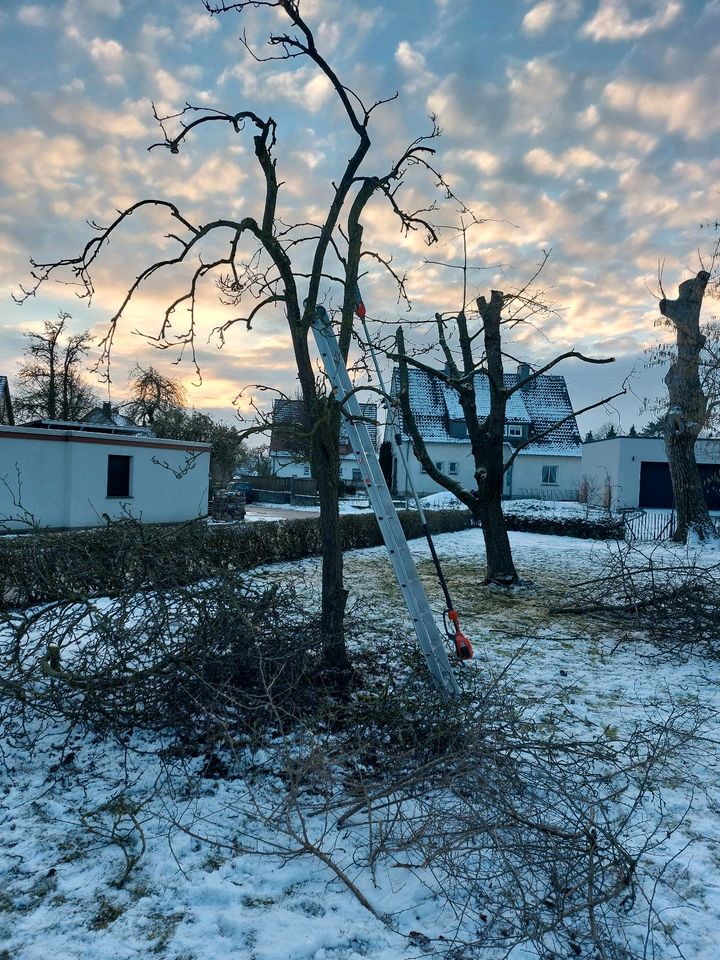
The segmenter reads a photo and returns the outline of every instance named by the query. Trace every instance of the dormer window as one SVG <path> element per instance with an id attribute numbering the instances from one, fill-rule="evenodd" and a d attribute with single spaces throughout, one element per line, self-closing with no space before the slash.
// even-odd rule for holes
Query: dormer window
<path id="1" fill-rule="evenodd" d="M 515 424 L 506 424 L 505 429 L 505 436 L 509 438 L 523 438 L 523 427 Z"/>

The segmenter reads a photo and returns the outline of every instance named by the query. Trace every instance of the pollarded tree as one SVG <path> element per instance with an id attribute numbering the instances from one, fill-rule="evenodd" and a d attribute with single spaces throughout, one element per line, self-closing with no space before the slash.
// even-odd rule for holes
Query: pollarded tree
<path id="1" fill-rule="evenodd" d="M 553 421 L 547 428 L 519 442 L 509 456 L 505 457 L 505 425 L 507 404 L 514 394 L 529 387 L 563 360 L 574 358 L 586 363 L 601 364 L 613 362 L 614 358 L 594 359 L 573 350 L 562 353 L 533 371 L 528 365 L 526 375 L 511 382 L 504 375 L 503 327 L 512 328 L 536 315 L 541 308 L 537 299 L 529 296 L 526 287 L 518 293 L 508 294 L 493 289 L 489 300 L 482 296 L 477 299 L 475 312 L 465 306 L 456 314 L 436 314 L 437 343 L 445 360 L 442 368 L 429 365 L 406 349 L 402 327 L 397 332 L 397 353 L 393 356 L 399 366 L 399 401 L 405 428 L 412 441 L 415 455 L 430 478 L 456 496 L 480 522 L 486 549 L 486 568 L 485 583 L 511 587 L 518 579 L 501 504 L 505 472 L 510 469 L 519 453 L 529 445 L 545 438 L 577 415 L 602 405 L 620 394 L 616 393 L 578 411 L 570 410 Z M 438 469 L 427 449 L 421 428 L 414 416 L 410 397 L 409 370 L 411 366 L 424 371 L 455 393 L 463 413 L 474 466 L 475 489 L 467 489 L 457 479 Z M 489 409 L 479 409 L 478 389 L 482 380 L 488 381 Z"/>
<path id="2" fill-rule="evenodd" d="M 250 325 L 268 311 L 279 307 L 286 315 L 302 397 L 311 423 L 310 458 L 319 493 L 323 552 L 321 630 L 324 663 L 330 668 L 345 672 L 349 664 L 344 636 L 344 613 L 347 596 L 344 588 L 338 507 L 339 429 L 340 416 L 337 403 L 317 383 L 308 339 L 317 308 L 328 290 L 340 307 L 340 348 L 346 357 L 351 339 L 360 258 L 369 252 L 363 244 L 363 213 L 371 197 L 384 197 L 403 231 L 424 230 L 431 242 L 436 236 L 426 208 L 414 211 L 403 209 L 397 191 L 411 169 L 432 172 L 433 186 L 444 181 L 429 163 L 433 151 L 428 141 L 439 135 L 437 128 L 410 143 L 396 161 L 368 174 L 364 167 L 371 149 L 370 125 L 374 112 L 387 100 L 367 105 L 342 80 L 317 47 L 312 30 L 300 12 L 300 0 L 202 0 L 211 15 L 234 12 L 244 19 L 250 10 L 268 13 L 270 55 L 262 58 L 243 41 L 256 60 L 307 60 L 329 84 L 345 119 L 350 157 L 331 182 L 329 199 L 319 223 L 310 214 L 288 225 L 278 205 L 285 194 L 277 174 L 278 130 L 275 119 L 245 108 L 229 111 L 188 105 L 177 115 L 157 118 L 162 130 L 161 142 L 151 145 L 174 155 L 209 125 L 223 124 L 235 136 L 251 131 L 258 178 L 256 193 L 262 198 L 260 215 L 231 216 L 197 222 L 187 217 L 173 201 L 157 198 L 142 199 L 121 211 L 107 227 L 100 227 L 78 256 L 48 263 L 33 263 L 34 290 L 48 278 L 69 272 L 91 298 L 95 264 L 111 239 L 117 240 L 130 217 L 135 223 L 144 213 L 167 216 L 166 236 L 178 244 L 176 255 L 153 261 L 140 271 L 109 323 L 109 331 L 101 346 L 107 360 L 115 332 L 135 294 L 159 274 L 193 262 L 192 278 L 166 310 L 157 338 L 158 346 L 187 346 L 195 360 L 196 304 L 201 284 L 216 279 L 223 302 L 238 308 L 238 315 L 216 329 L 222 343 L 234 324 Z M 185 334 L 171 330 L 171 320 L 179 307 L 187 309 L 190 323 Z M 375 257 L 392 271 L 388 258 Z"/>
<path id="3" fill-rule="evenodd" d="M 59 312 L 57 320 L 44 322 L 44 333 L 25 333 L 28 343 L 24 351 L 25 357 L 18 369 L 16 376 L 17 385 L 14 402 L 16 418 L 77 421 L 90 411 L 97 401 L 94 392 L 82 376 L 81 368 L 89 353 L 93 339 L 88 330 L 78 334 L 67 334 L 67 322 L 71 317 L 69 313 Z"/>
<path id="4" fill-rule="evenodd" d="M 702 352 L 707 340 L 700 327 L 700 314 L 705 291 L 711 275 L 703 269 L 694 277 L 680 283 L 676 300 L 660 299 L 659 311 L 673 327 L 676 337 L 676 353 L 664 379 L 668 392 L 668 407 L 664 420 L 664 436 L 677 514 L 677 525 L 674 540 L 685 543 L 690 531 L 703 540 L 714 538 L 715 532 L 705 499 L 702 482 L 695 457 L 695 444 L 711 413 L 711 406 L 702 385 L 700 373 Z"/>

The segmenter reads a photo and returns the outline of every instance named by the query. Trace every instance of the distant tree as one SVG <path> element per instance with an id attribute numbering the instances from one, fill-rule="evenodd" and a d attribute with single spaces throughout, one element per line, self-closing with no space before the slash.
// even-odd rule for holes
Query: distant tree
<path id="1" fill-rule="evenodd" d="M 628 435 L 628 436 L 633 437 L 637 437 L 638 435 L 636 428 L 634 424 L 632 424 L 629 430 Z"/>
<path id="2" fill-rule="evenodd" d="M 43 333 L 26 333 L 27 345 L 24 352 L 25 357 L 17 370 L 14 403 L 16 418 L 25 420 L 40 419 L 75 421 L 81 419 L 97 402 L 96 395 L 90 386 L 83 380 L 80 369 L 90 350 L 93 339 L 88 330 L 78 334 L 67 334 L 66 325 L 72 316 L 65 312 L 60 312 L 56 321 L 45 321 Z"/>
<path id="3" fill-rule="evenodd" d="M 595 438 L 592 431 L 590 431 L 592 430 L 588 431 L 584 439 L 584 442 L 592 442 Z"/>
<path id="4" fill-rule="evenodd" d="M 206 442 L 212 445 L 210 460 L 210 474 L 212 483 L 217 487 L 222 487 L 228 484 L 237 468 L 253 464 L 253 453 L 244 443 L 240 433 L 234 426 L 218 423 L 208 415 L 196 410 L 189 410 L 179 407 L 175 407 L 156 413 L 153 422 L 153 431 L 158 437 L 198 442 Z"/>
<path id="5" fill-rule="evenodd" d="M 262 444 L 248 450 L 249 458 L 247 468 L 253 475 L 261 477 L 267 477 L 272 475 L 272 463 L 270 453 L 269 444 Z"/>
<path id="6" fill-rule="evenodd" d="M 595 433 L 595 439 L 600 440 L 616 438 L 618 434 L 615 426 L 612 421 L 607 421 L 598 428 Z"/>
<path id="7" fill-rule="evenodd" d="M 151 365 L 146 369 L 138 364 L 129 374 L 130 392 L 130 400 L 123 405 L 124 412 L 136 423 L 143 426 L 153 427 L 155 419 L 159 414 L 178 408 L 184 408 L 186 403 L 186 393 L 184 387 L 178 380 L 165 376 Z"/>
<path id="8" fill-rule="evenodd" d="M 655 419 L 650 420 L 641 431 L 640 436 L 645 437 L 662 437 L 664 429 L 664 415 L 663 415 Z"/>

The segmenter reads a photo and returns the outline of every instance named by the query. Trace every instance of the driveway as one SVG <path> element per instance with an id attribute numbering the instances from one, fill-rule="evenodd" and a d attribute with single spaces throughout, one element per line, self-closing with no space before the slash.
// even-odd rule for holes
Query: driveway
<path id="1" fill-rule="evenodd" d="M 253 522 L 265 520 L 292 519 L 310 519 L 320 517 L 319 509 L 313 508 L 293 508 L 288 506 L 258 503 L 252 503 L 247 506 L 245 518 L 246 522 Z"/>

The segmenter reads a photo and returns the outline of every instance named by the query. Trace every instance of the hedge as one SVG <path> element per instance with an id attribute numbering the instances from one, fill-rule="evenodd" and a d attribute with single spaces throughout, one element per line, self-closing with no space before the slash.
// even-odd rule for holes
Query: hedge
<path id="1" fill-rule="evenodd" d="M 220 570 L 247 570 L 259 565 L 301 559 L 321 553 L 320 524 L 315 518 L 235 525 L 209 525 L 201 520 L 178 526 L 158 526 L 122 522 L 92 530 L 60 532 L 44 530 L 14 537 L 0 537 L 0 609 L 65 598 L 80 597 L 98 593 L 107 594 L 152 588 L 159 589 L 194 583 Z M 622 537 L 622 526 L 603 522 L 522 516 L 507 516 L 508 529 L 603 539 Z M 346 515 L 340 517 L 343 550 L 360 549 L 382 545 L 382 537 L 373 513 Z M 427 512 L 431 533 L 461 532 L 478 525 L 469 511 L 453 509 Z M 416 511 L 398 512 L 406 536 L 411 539 L 423 536 Z"/>

